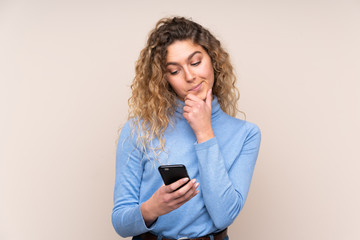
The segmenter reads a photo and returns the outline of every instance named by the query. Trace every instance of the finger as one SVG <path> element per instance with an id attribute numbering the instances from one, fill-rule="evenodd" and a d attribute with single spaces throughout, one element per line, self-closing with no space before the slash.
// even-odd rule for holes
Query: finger
<path id="1" fill-rule="evenodd" d="M 194 97 L 194 95 L 190 93 L 191 94 L 186 95 L 184 99 L 184 101 L 188 100 L 192 98 L 193 95 Z"/>
<path id="2" fill-rule="evenodd" d="M 175 199 L 176 202 L 175 205 L 179 205 L 179 206 L 183 204 L 188 201 L 195 196 L 200 192 L 197 188 L 199 185 L 198 181 L 197 183 L 193 184 L 193 185 L 189 191 L 187 192 L 186 193 L 186 194 L 179 198 Z"/>
<path id="3" fill-rule="evenodd" d="M 184 195 L 181 197 L 174 200 L 175 205 L 182 204 L 190 200 L 195 194 L 196 190 L 192 190 L 191 188 L 191 191 L 189 191 Z"/>
<path id="4" fill-rule="evenodd" d="M 194 183 L 190 189 L 185 193 L 183 197 L 185 198 L 189 198 L 190 197 L 196 192 L 199 185 L 199 183 L 194 181 L 193 183 Z"/>
<path id="5" fill-rule="evenodd" d="M 200 107 L 189 107 L 185 108 L 184 106 L 183 111 L 184 109 L 184 114 L 192 115 L 190 114 L 194 113 L 195 114 L 199 112 L 200 111 Z"/>
<path id="6" fill-rule="evenodd" d="M 194 115 L 190 112 L 188 113 L 184 112 L 183 115 L 184 119 L 188 121 L 190 123 L 192 120 L 192 115 Z"/>
<path id="7" fill-rule="evenodd" d="M 192 107 L 196 106 L 200 103 L 204 103 L 203 102 L 200 98 L 198 98 L 195 96 L 191 96 L 191 97 L 186 99 L 184 102 L 185 106 L 189 106 Z"/>
<path id="8" fill-rule="evenodd" d="M 192 180 L 187 183 L 187 184 L 183 186 L 179 189 L 174 192 L 174 197 L 177 198 L 181 198 L 190 192 L 196 190 L 196 187 L 193 186 L 196 184 L 196 179 L 192 179 Z"/>
<path id="9" fill-rule="evenodd" d="M 195 181 L 189 181 L 186 185 L 182 187 L 178 190 L 174 192 L 168 194 L 169 198 L 169 201 L 167 201 L 171 207 L 171 208 L 175 209 L 179 207 L 190 199 L 198 193 L 195 192 L 200 192 L 196 190 L 196 187 L 199 186 L 199 183 L 194 184 Z M 186 188 L 189 187 L 189 188 L 187 191 Z M 184 194 L 180 192 L 185 192 L 185 194 Z"/>
<path id="10" fill-rule="evenodd" d="M 184 112 L 188 112 L 187 113 L 192 111 L 192 107 L 186 106 L 183 107 Z"/>
<path id="11" fill-rule="evenodd" d="M 173 192 L 184 184 L 188 182 L 189 182 L 189 178 L 183 178 L 171 184 L 166 186 L 166 192 L 170 193 Z"/>
<path id="12" fill-rule="evenodd" d="M 196 191 L 193 191 L 191 195 L 190 195 L 185 198 L 179 199 L 180 201 L 176 203 L 176 208 L 180 207 L 182 205 L 190 200 L 194 197 L 201 191 L 197 190 L 194 190 Z"/>
<path id="13" fill-rule="evenodd" d="M 187 94 L 189 95 L 186 95 L 184 100 L 187 101 L 185 100 L 198 101 L 202 101 L 202 99 L 198 97 L 197 96 L 192 94 Z"/>
<path id="14" fill-rule="evenodd" d="M 185 106 L 193 107 L 196 102 L 194 100 L 188 99 L 184 101 Z"/>
<path id="15" fill-rule="evenodd" d="M 209 89 L 208 93 L 207 91 L 207 96 L 205 101 L 207 106 L 210 108 L 211 108 L 212 96 L 212 89 Z"/>

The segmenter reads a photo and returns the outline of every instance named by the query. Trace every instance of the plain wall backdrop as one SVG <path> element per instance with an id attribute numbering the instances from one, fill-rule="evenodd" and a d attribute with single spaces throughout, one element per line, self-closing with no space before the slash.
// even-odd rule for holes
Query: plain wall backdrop
<path id="1" fill-rule="evenodd" d="M 134 76 L 134 65 L 151 29 L 160 18 L 177 15 L 190 17 L 214 33 L 229 52 L 238 77 L 238 86 L 241 92 L 240 109 L 246 112 L 248 121 L 258 124 L 262 131 L 262 143 L 248 198 L 244 208 L 230 228 L 230 239 L 252 240 L 359 239 L 360 213 L 359 147 L 360 119 L 360 0 L 302 0 L 178 1 L 82 1 L 0 0 L 0 223 L 0 240 L 80 240 L 121 239 L 112 228 L 111 216 L 115 167 L 115 152 L 118 129 L 127 119 L 127 100 L 130 95 L 129 87 Z"/>

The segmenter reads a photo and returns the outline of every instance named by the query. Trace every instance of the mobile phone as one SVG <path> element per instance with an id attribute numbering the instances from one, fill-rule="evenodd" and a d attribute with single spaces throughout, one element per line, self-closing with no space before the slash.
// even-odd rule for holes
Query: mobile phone
<path id="1" fill-rule="evenodd" d="M 176 164 L 178 165 L 160 165 L 158 169 L 165 184 L 166 185 L 168 185 L 180 179 L 184 178 L 188 178 L 190 179 L 185 166 L 181 164 Z M 184 186 L 186 184 L 185 182 Z M 183 186 L 182 184 L 181 188 Z"/>

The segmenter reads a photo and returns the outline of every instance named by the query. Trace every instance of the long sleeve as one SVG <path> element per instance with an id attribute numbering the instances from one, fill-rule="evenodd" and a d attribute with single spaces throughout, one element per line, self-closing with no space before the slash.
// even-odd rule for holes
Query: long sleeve
<path id="1" fill-rule="evenodd" d="M 261 136 L 259 128 L 255 124 L 246 123 L 245 128 L 247 133 L 244 138 L 236 139 L 237 134 L 234 133 L 228 144 L 231 147 L 226 149 L 220 149 L 217 137 L 211 139 L 203 143 L 195 145 L 196 152 L 198 159 L 202 193 L 206 207 L 215 225 L 219 229 L 223 229 L 230 225 L 239 213 L 243 206 L 247 197 L 253 172 L 258 154 Z M 221 145 L 226 147 L 226 144 Z M 224 150 L 227 152 L 222 152 Z"/>
<path id="2" fill-rule="evenodd" d="M 135 236 L 150 230 L 146 226 L 141 213 L 139 200 L 140 192 L 140 187 L 142 178 L 143 166 L 141 160 L 141 154 L 136 146 L 134 138 L 130 134 L 129 122 L 123 128 L 118 143 L 116 158 L 116 171 L 114 197 L 114 205 L 112 215 L 112 223 L 117 233 L 123 237 Z"/>
<path id="3" fill-rule="evenodd" d="M 116 157 L 116 173 L 114 197 L 114 206 L 112 214 L 112 223 L 117 233 L 123 237 L 135 236 L 145 232 L 151 232 L 171 239 L 186 238 L 194 238 L 218 231 L 230 225 L 239 213 L 243 206 L 247 196 L 260 144 L 260 131 L 255 124 L 231 117 L 222 111 L 215 96 L 212 103 L 212 125 L 216 137 L 199 144 L 194 144 L 196 137 L 191 127 L 182 115 L 183 109 L 180 102 L 173 117 L 173 124 L 169 124 L 164 133 L 165 141 L 165 149 L 158 155 L 150 150 L 145 152 L 137 142 L 137 134 L 131 135 L 133 121 L 131 119 L 123 128 L 119 139 Z M 159 164 L 182 164 L 186 166 L 189 176 L 196 179 L 200 183 L 199 187 L 200 193 L 178 208 L 168 213 L 158 217 L 157 221 L 147 229 L 140 210 L 141 204 L 149 199 L 160 186 L 164 184 L 158 170 Z M 154 146 L 159 146 L 158 138 L 150 142 Z"/>

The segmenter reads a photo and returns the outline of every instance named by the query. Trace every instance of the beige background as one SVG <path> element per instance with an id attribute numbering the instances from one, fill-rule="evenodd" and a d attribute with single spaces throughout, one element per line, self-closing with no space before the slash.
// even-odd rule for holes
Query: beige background
<path id="1" fill-rule="evenodd" d="M 247 113 L 247 119 L 260 125 L 263 135 L 261 149 L 247 203 L 230 230 L 231 239 L 253 240 L 360 239 L 359 147 L 360 119 L 360 0 L 340 0 L 271 1 L 261 0 L 236 1 L 80 1 L 0 0 L 0 147 L 0 240 L 38 240 L 119 239 L 110 222 L 114 179 L 115 143 L 119 126 L 126 120 L 129 86 L 134 75 L 134 64 L 150 30 L 160 17 L 175 15 L 183 15 L 192 18 L 211 30 L 222 42 L 231 55 L 238 76 L 241 93 L 240 107 Z"/>

